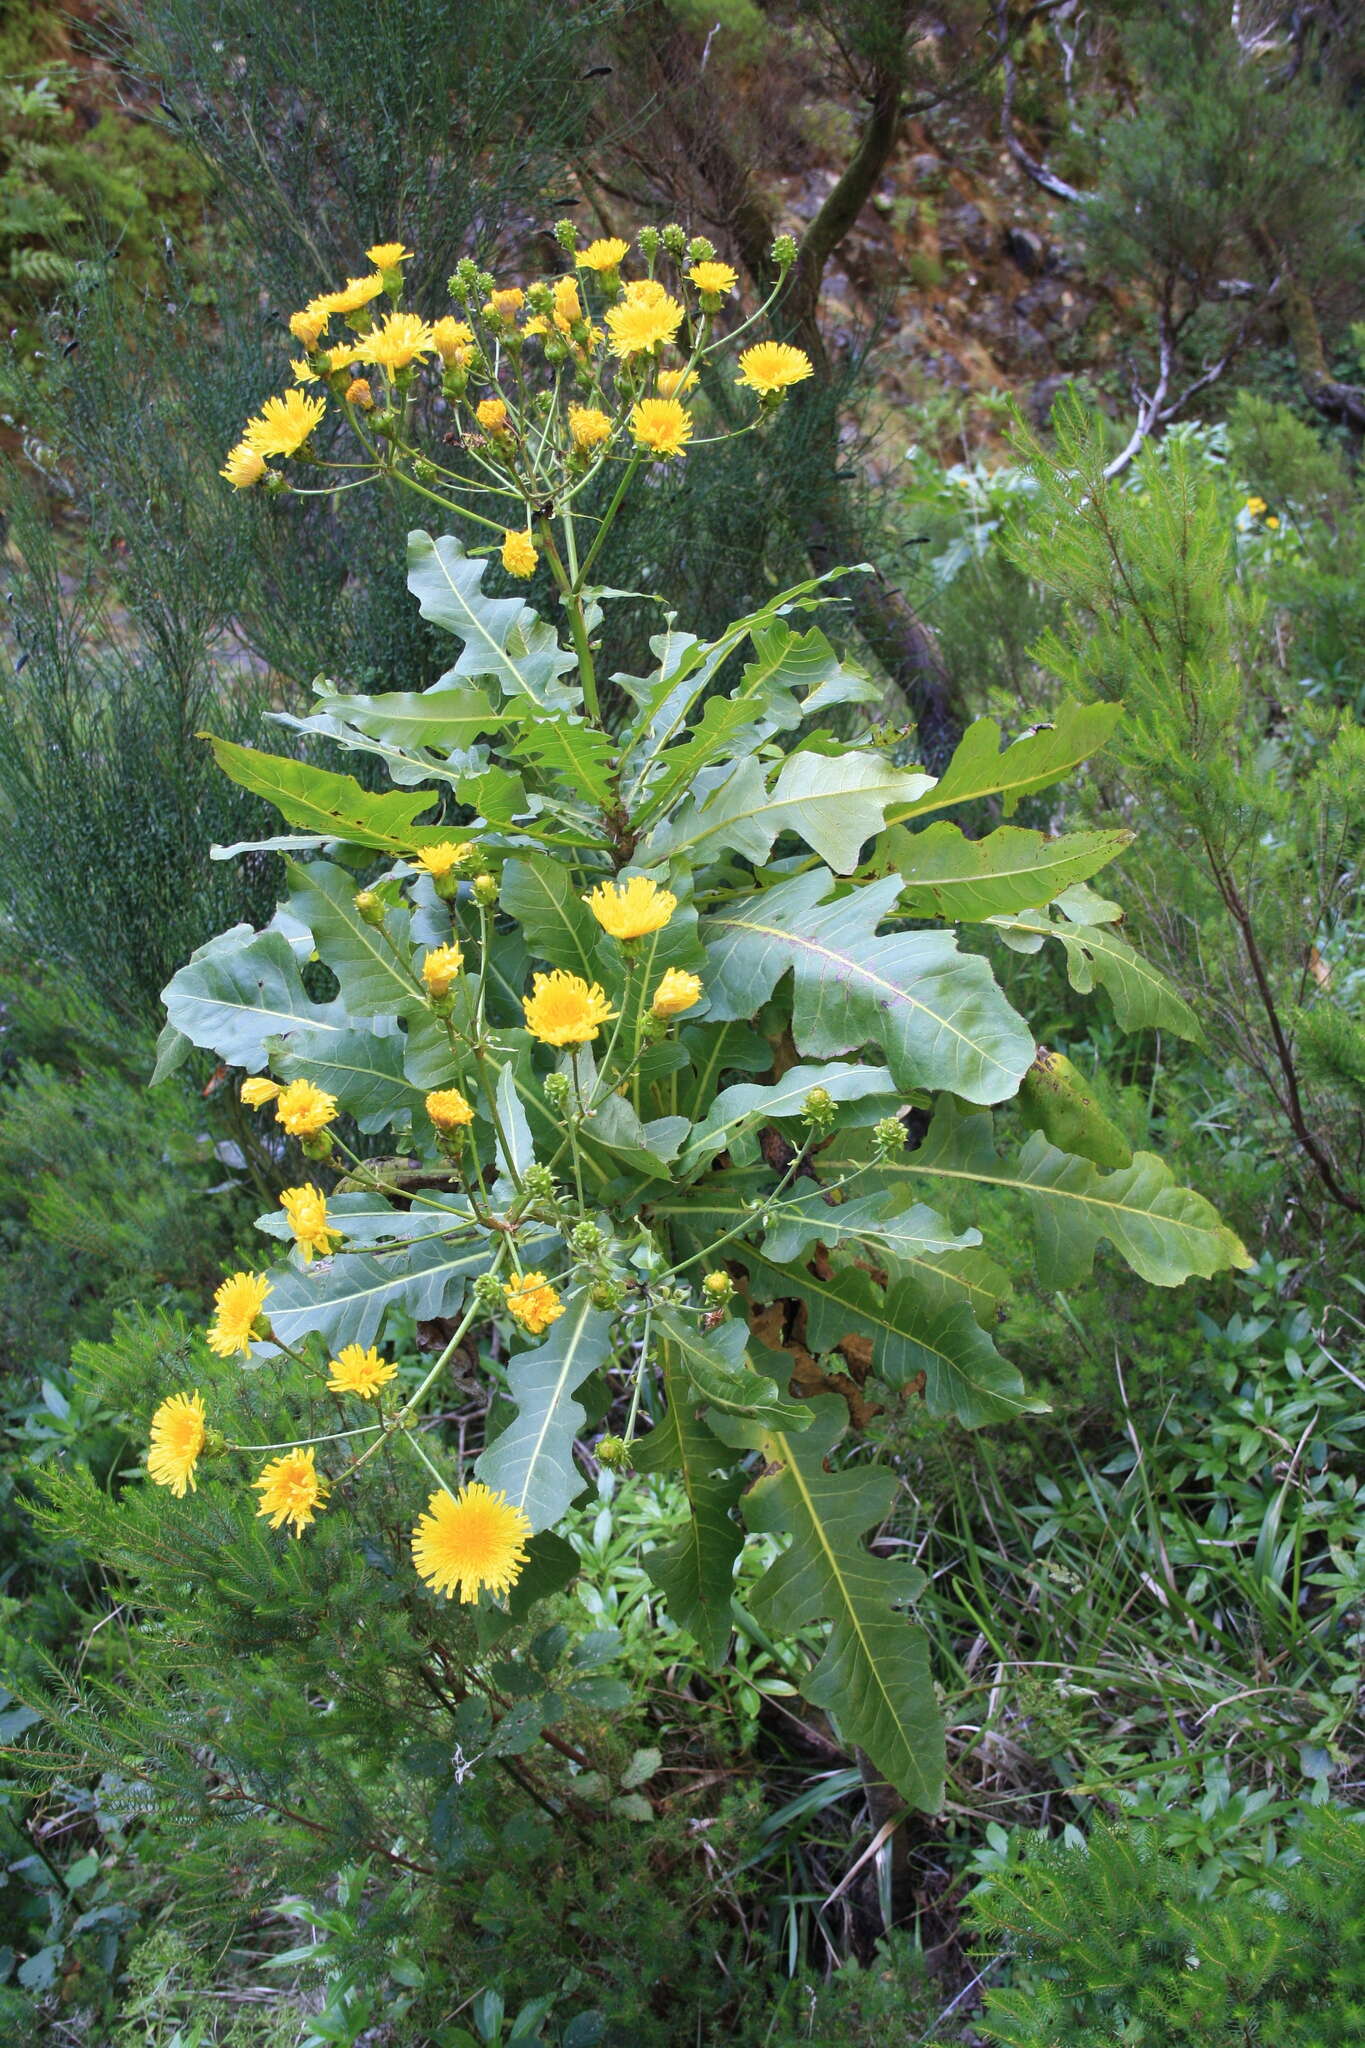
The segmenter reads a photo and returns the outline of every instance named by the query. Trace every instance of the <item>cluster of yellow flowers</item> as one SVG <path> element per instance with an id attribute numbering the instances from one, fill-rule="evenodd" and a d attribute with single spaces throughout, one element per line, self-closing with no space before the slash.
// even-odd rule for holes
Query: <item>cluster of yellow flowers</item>
<path id="1" fill-rule="evenodd" d="M 439 1593 L 473 1603 L 485 1587 L 500 1597 L 510 1589 L 525 1562 L 530 1525 L 523 1511 L 477 1480 L 452 1493 L 444 1489 L 434 1493 L 412 1533 L 412 1553 L 418 1574 Z M 148 1476 L 180 1498 L 197 1487 L 196 1468 L 209 1442 L 203 1398 L 197 1391 L 172 1395 L 158 1405 L 151 1422 Z M 326 1505 L 332 1487 L 317 1469 L 314 1445 L 292 1447 L 267 1462 L 252 1487 L 262 1496 L 257 1514 L 277 1530 L 287 1524 L 297 1537 Z M 331 1368 L 330 1387 L 372 1399 L 397 1369 L 358 1345 L 346 1347 Z"/>
<path id="2" fill-rule="evenodd" d="M 526 1517 L 502 1496 L 475 1481 L 457 1493 L 437 1492 L 412 1536 L 417 1570 L 437 1592 L 474 1601 L 483 1587 L 502 1595 L 515 1582 L 525 1558 Z M 553 1048 L 586 1044 L 619 1018 L 602 986 L 561 970 L 535 974 L 523 1007 L 527 1029 Z M 326 1505 L 332 1482 L 317 1469 L 314 1443 L 281 1445 L 252 1484 L 260 1496 L 258 1515 L 299 1535 Z M 180 1498 L 196 1485 L 196 1466 L 209 1441 L 203 1400 L 198 1391 L 168 1396 L 153 1415 L 147 1474 Z M 677 896 L 652 878 L 638 874 L 597 884 L 581 899 L 600 928 L 625 948 L 666 928 L 677 908 Z M 244 1080 L 240 1098 L 254 1109 L 272 1106 L 277 1123 L 316 1157 L 328 1156 L 338 1099 L 305 1078 L 282 1084 L 265 1075 Z M 277 1341 L 266 1312 L 271 1285 L 267 1276 L 241 1271 L 222 1280 L 206 1342 L 219 1358 L 248 1357 L 257 1341 Z M 325 1191 L 310 1181 L 281 1192 L 280 1206 L 300 1261 L 329 1256 L 345 1239 L 344 1218 L 330 1215 Z M 502 1303 L 511 1319 L 530 1336 L 541 1337 L 565 1312 L 565 1302 L 548 1274 L 530 1269 L 501 1282 Z M 398 1371 L 375 1347 L 351 1343 L 326 1368 L 327 1391 L 376 1403 Z M 443 840 L 411 856 L 410 869 L 430 877 L 443 897 L 458 892 L 457 873 L 477 866 L 478 850 L 474 843 Z M 455 937 L 424 952 L 419 977 L 438 1015 L 448 1015 L 450 994 L 465 969 L 464 949 Z M 458 1086 L 428 1091 L 425 1110 L 449 1157 L 454 1159 L 475 1109 Z M 699 975 L 669 967 L 655 983 L 648 1008 L 655 1019 L 667 1021 L 693 1008 L 704 994 Z M 355 900 L 368 921 L 383 922 L 383 903 L 373 892 L 361 890 Z M 482 874 L 475 879 L 475 897 L 487 910 L 496 899 L 496 882 Z"/>
<path id="3" fill-rule="evenodd" d="M 333 400 L 365 448 L 375 477 L 386 473 L 426 491 L 442 483 L 521 499 L 522 523 L 502 522 L 501 561 L 508 574 L 527 579 L 538 564 L 531 509 L 575 486 L 612 456 L 666 461 L 685 454 L 697 427 L 686 400 L 699 384 L 699 368 L 729 340 L 713 324 L 738 291 L 738 275 L 703 236 L 688 238 L 680 228 L 642 229 L 636 243 L 646 274 L 628 278 L 621 272 L 632 246 L 621 237 L 600 238 L 580 248 L 572 223 L 561 223 L 555 234 L 574 268 L 528 285 L 501 285 L 466 258 L 448 282 L 462 315 L 427 319 L 398 305 L 411 252 L 397 240 L 366 251 L 374 270 L 314 299 L 289 318 L 290 333 L 305 353 L 292 361 L 294 388 L 266 400 L 229 453 L 220 473 L 237 489 L 290 487 L 271 459 L 299 457 L 327 469 L 311 440 Z M 429 370 L 459 419 L 471 475 L 456 476 L 408 444 L 415 380 Z M 758 398 L 760 417 L 814 371 L 807 354 L 789 343 L 764 339 L 739 352 L 736 383 Z M 786 237 L 774 250 L 783 271 L 796 252 Z M 322 488 L 365 481 L 352 473 Z M 657 272 L 671 265 L 671 288 Z M 535 350 L 546 374 L 536 378 Z M 348 331 L 334 340 L 334 320 Z"/>

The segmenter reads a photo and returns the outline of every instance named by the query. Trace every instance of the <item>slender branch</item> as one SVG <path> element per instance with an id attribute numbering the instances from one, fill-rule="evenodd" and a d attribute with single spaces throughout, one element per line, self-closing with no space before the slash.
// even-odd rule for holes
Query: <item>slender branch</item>
<path id="1" fill-rule="evenodd" d="M 997 41 L 1003 80 L 1001 119 L 1002 137 L 1009 154 L 1030 179 L 1053 197 L 1072 203 L 1083 201 L 1085 195 L 1078 189 L 1048 170 L 1027 152 L 1014 130 L 1013 119 L 1016 73 L 1010 38 L 1007 0 L 997 0 Z"/>

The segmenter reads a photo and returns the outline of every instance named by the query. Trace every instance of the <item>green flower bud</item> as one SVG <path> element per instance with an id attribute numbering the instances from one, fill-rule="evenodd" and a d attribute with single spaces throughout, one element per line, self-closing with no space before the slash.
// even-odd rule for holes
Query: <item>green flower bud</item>
<path id="1" fill-rule="evenodd" d="M 724 1302 L 729 1300 L 734 1292 L 734 1283 L 729 1273 L 722 1269 L 717 1269 L 707 1273 L 702 1280 L 702 1290 L 712 1302 Z"/>
<path id="2" fill-rule="evenodd" d="M 772 246 L 771 257 L 774 264 L 779 270 L 786 270 L 795 262 L 798 252 L 796 239 L 788 233 L 777 236 Z"/>
<path id="3" fill-rule="evenodd" d="M 528 302 L 532 313 L 549 316 L 553 311 L 554 301 L 552 288 L 542 280 L 531 285 L 528 292 Z"/>
<path id="4" fill-rule="evenodd" d="M 555 1191 L 554 1176 L 548 1167 L 538 1163 L 533 1163 L 523 1172 L 523 1185 L 526 1192 L 532 1199 L 539 1201 L 549 1201 L 553 1199 Z"/>
<path id="5" fill-rule="evenodd" d="M 366 924 L 376 928 L 383 924 L 386 909 L 381 899 L 373 892 L 367 889 L 362 889 L 354 896 L 354 906 L 357 913 Z"/>
<path id="6" fill-rule="evenodd" d="M 477 904 L 485 908 L 493 907 L 497 904 L 499 893 L 499 884 L 497 878 L 490 873 L 484 872 L 474 876 L 472 884 L 472 893 Z"/>
<path id="7" fill-rule="evenodd" d="M 555 239 L 559 246 L 566 254 L 573 255 L 577 253 L 578 239 L 578 230 L 576 224 L 567 217 L 556 222 L 553 229 Z"/>
<path id="8" fill-rule="evenodd" d="M 604 1233 L 598 1225 L 590 1220 L 585 1220 L 576 1225 L 570 1233 L 569 1241 L 571 1249 L 577 1258 L 593 1259 L 601 1252 L 607 1241 Z"/>
<path id="9" fill-rule="evenodd" d="M 301 1148 L 305 1156 L 311 1160 L 320 1161 L 328 1159 L 333 1152 L 333 1143 L 330 1131 L 324 1130 L 305 1137 L 301 1140 Z"/>
<path id="10" fill-rule="evenodd" d="M 543 1084 L 543 1092 L 546 1103 L 554 1111 L 562 1110 L 567 1103 L 570 1091 L 570 1080 L 568 1075 L 562 1072 L 554 1072 L 547 1076 Z"/>
<path id="11" fill-rule="evenodd" d="M 832 1128 L 836 1113 L 834 1100 L 824 1087 L 816 1087 L 809 1091 L 803 1102 L 802 1117 L 817 1130 Z"/>
<path id="12" fill-rule="evenodd" d="M 430 485 L 438 480 L 439 472 L 434 464 L 424 457 L 419 456 L 413 459 L 411 467 L 413 476 L 416 481 Z"/>
<path id="13" fill-rule="evenodd" d="M 630 1447 L 621 1437 L 613 1435 L 603 1435 L 595 1445 L 595 1454 L 600 1464 L 614 1470 L 629 1470 L 633 1463 Z"/>
<path id="14" fill-rule="evenodd" d="M 598 1283 L 591 1291 L 590 1300 L 592 1306 L 604 1310 L 610 1310 L 619 1307 L 624 1298 L 624 1289 L 619 1281 L 609 1280 Z"/>
<path id="15" fill-rule="evenodd" d="M 906 1138 L 906 1128 L 896 1116 L 880 1119 L 874 1126 L 872 1135 L 876 1156 L 880 1159 L 889 1159 L 895 1157 L 904 1149 Z"/>
<path id="16" fill-rule="evenodd" d="M 664 247 L 675 259 L 680 260 L 686 255 L 687 237 L 682 227 L 676 223 L 670 223 L 662 229 L 661 238 Z"/>
<path id="17" fill-rule="evenodd" d="M 688 261 L 693 264 L 715 260 L 716 255 L 715 245 L 706 236 L 695 236 L 688 243 L 686 253 Z"/>
<path id="18" fill-rule="evenodd" d="M 274 496 L 287 493 L 291 487 L 285 476 L 276 470 L 267 468 L 260 487 L 267 495 Z"/>
<path id="19" fill-rule="evenodd" d="M 661 241 L 658 229 L 652 226 L 644 226 L 639 231 L 637 239 L 642 253 L 648 261 L 652 261 L 658 254 Z"/>
<path id="20" fill-rule="evenodd" d="M 504 1306 L 504 1293 L 502 1284 L 494 1273 L 486 1272 L 476 1278 L 473 1289 L 474 1299 L 481 1308 L 492 1310 L 499 1309 Z"/>

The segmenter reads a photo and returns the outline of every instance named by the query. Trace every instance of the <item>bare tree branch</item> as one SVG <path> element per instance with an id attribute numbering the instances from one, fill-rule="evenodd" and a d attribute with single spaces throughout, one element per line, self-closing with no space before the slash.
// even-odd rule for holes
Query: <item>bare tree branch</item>
<path id="1" fill-rule="evenodd" d="M 1048 170 L 1028 153 L 1016 135 L 1013 124 L 1013 110 L 1016 80 L 1008 17 L 1008 0 L 999 0 L 997 11 L 997 45 L 1003 80 L 1001 119 L 1002 136 L 1009 153 L 1030 179 L 1054 197 L 1070 202 L 1080 202 L 1085 196 L 1082 192 Z"/>

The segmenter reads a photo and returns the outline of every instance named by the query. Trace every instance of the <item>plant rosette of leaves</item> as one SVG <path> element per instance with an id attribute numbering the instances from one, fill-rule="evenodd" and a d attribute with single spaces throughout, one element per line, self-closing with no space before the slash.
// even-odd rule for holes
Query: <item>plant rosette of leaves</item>
<path id="1" fill-rule="evenodd" d="M 791 1393 L 794 1358 L 755 1334 L 766 1304 L 801 1304 L 807 1360 L 859 1339 L 877 1394 L 976 1427 L 1040 1409 L 992 1335 L 1024 1246 L 1009 1225 L 988 1243 L 994 1190 L 1026 1198 L 1042 1285 L 1074 1286 L 1105 1239 L 1150 1283 L 1168 1287 L 1248 1260 L 1206 1200 L 1125 1141 L 999 990 L 988 948 L 1061 946 L 1076 990 L 1106 987 L 1121 1026 L 1198 1034 L 1195 1015 L 1119 936 L 1119 910 L 1088 887 L 1130 835 L 1109 831 L 1050 837 L 1004 824 L 972 840 L 951 814 L 990 798 L 1003 810 L 1066 777 L 1107 739 L 1118 709 L 1076 702 L 1007 745 L 990 719 L 972 726 L 940 779 L 830 734 L 821 718 L 877 694 L 814 622 L 829 576 L 788 589 L 708 643 L 665 621 L 648 674 L 612 678 L 628 709 L 613 731 L 600 720 L 595 658 L 607 592 L 590 581 L 603 532 L 647 460 L 684 460 L 694 422 L 640 410 L 663 390 L 671 407 L 736 344 L 714 320 L 731 291 L 710 247 L 669 229 L 639 235 L 645 277 L 623 283 L 624 244 L 562 245 L 574 268 L 523 293 L 464 265 L 451 282 L 462 318 L 431 326 L 399 313 L 403 245 L 370 251 L 376 271 L 295 315 L 307 384 L 265 408 L 227 464 L 239 489 L 262 480 L 269 445 L 276 494 L 313 487 L 323 421 L 360 441 L 360 476 L 441 501 L 443 481 L 515 508 L 491 524 L 511 577 L 548 562 L 569 632 L 486 584 L 488 564 L 450 534 L 411 533 L 408 584 L 424 616 L 457 644 L 450 670 L 423 693 L 347 694 L 322 683 L 311 715 L 280 721 L 384 761 L 395 788 L 374 794 L 348 775 L 215 740 L 220 766 L 282 813 L 289 893 L 265 930 L 238 925 L 202 947 L 168 984 L 159 1076 L 200 1046 L 245 1073 L 243 1097 L 297 1138 L 327 1186 L 290 1189 L 260 1228 L 288 1249 L 266 1271 L 225 1281 L 198 1394 L 157 1410 L 149 1470 L 182 1496 L 270 1452 L 254 1484 L 283 1544 L 363 1484 L 369 1458 L 396 1441 L 428 1470 L 435 1490 L 414 1538 L 414 1564 L 434 1590 L 484 1604 L 565 1581 L 575 1559 L 556 1529 L 584 1487 L 574 1447 L 619 1396 L 627 1421 L 596 1446 L 601 1463 L 680 1475 L 691 1512 L 685 1534 L 645 1561 L 669 1612 L 717 1665 L 729 1649 L 733 1572 L 748 1529 L 790 1537 L 751 1595 L 756 1621 L 778 1634 L 828 1625 L 803 1691 L 915 1807 L 940 1800 L 945 1753 L 924 1632 L 905 1611 L 925 1590 L 919 1569 L 868 1547 L 897 1490 L 890 1469 L 837 1460 L 851 1411 L 822 1372 Z M 246 1447 L 214 1434 L 213 1377 L 288 1355 L 319 1375 L 355 1413 L 330 1436 Z M 498 1319 L 511 1340 L 510 1419 L 464 1475 L 424 1416 L 468 1332 Z M 440 474 L 408 441 L 412 379 L 434 370 L 461 426 L 466 471 Z M 390 1396 L 384 1322 L 397 1313 L 454 1326 L 448 1345 L 405 1400 Z M 803 372 L 794 352 L 766 343 L 737 357 L 759 426 Z M 315 957 L 336 977 L 332 1000 L 314 1000 L 301 971 Z M 339 1131 L 391 1135 L 385 1157 L 358 1157 Z M 607 484 L 583 511 L 583 482 L 606 470 Z M 327 344 L 339 308 L 351 339 Z"/>

